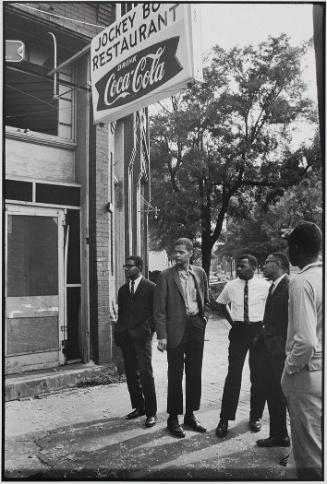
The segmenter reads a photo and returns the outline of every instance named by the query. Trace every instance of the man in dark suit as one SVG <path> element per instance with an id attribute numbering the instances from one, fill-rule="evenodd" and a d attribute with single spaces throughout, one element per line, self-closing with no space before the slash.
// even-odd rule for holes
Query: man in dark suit
<path id="1" fill-rule="evenodd" d="M 263 271 L 265 278 L 272 281 L 268 297 L 266 303 L 263 324 L 263 333 L 260 339 L 257 343 L 260 347 L 262 354 L 261 375 L 262 373 L 262 384 L 266 390 L 267 401 L 270 418 L 270 431 L 269 438 L 257 440 L 257 445 L 261 447 L 273 447 L 278 446 L 287 447 L 291 444 L 288 434 L 286 420 L 286 401 L 281 388 L 281 378 L 284 366 L 288 321 L 289 274 L 289 262 L 287 257 L 282 253 L 276 252 L 269 255 L 266 260 L 264 266 Z"/>
<path id="2" fill-rule="evenodd" d="M 128 281 L 118 290 L 118 318 L 114 334 L 116 344 L 121 347 L 124 361 L 127 383 L 133 411 L 127 415 L 127 419 L 133 419 L 146 414 L 145 426 L 150 427 L 156 424 L 157 404 L 151 359 L 152 355 L 152 338 L 154 330 L 153 321 L 153 303 L 155 284 L 142 277 L 143 262 L 140 256 L 129 256 L 124 267 Z"/>
<path id="3" fill-rule="evenodd" d="M 180 438 L 186 436 L 178 421 L 178 415 L 183 414 L 183 392 L 182 383 L 185 361 L 186 389 L 186 410 L 183 424 L 198 432 L 205 432 L 206 430 L 195 417 L 193 412 L 199 409 L 201 394 L 201 376 L 205 328 L 207 323 L 209 306 L 207 276 L 201 267 L 191 265 L 190 260 L 193 254 L 193 244 L 188 238 L 181 238 L 176 241 L 174 254 L 176 265 L 164 271 L 160 274 L 155 292 L 154 313 L 155 327 L 158 339 L 158 349 L 162 351 L 167 350 L 168 370 L 168 384 L 167 411 L 169 415 L 167 423 L 167 427 L 171 434 Z"/>

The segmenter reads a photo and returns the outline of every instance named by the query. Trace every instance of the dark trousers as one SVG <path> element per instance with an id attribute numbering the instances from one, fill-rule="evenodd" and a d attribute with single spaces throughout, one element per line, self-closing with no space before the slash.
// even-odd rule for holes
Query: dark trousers
<path id="1" fill-rule="evenodd" d="M 202 362 L 205 330 L 199 316 L 194 317 L 187 317 L 185 331 L 181 342 L 176 348 L 167 348 L 168 372 L 168 382 L 167 413 L 174 415 L 183 414 L 183 389 L 182 384 L 184 368 L 185 363 L 186 391 L 186 411 L 191 412 L 200 409 Z"/>
<path id="2" fill-rule="evenodd" d="M 262 417 L 266 399 L 265 392 L 261 385 L 261 381 L 260 364 L 261 364 L 260 353 L 256 348 L 255 344 L 262 331 L 262 323 L 251 323 L 249 326 L 242 323 L 234 323 L 229 333 L 229 352 L 228 361 L 229 359 L 228 373 L 225 381 L 220 418 L 227 420 L 235 420 L 241 385 L 243 367 L 248 350 L 249 352 L 249 361 L 251 386 L 250 393 L 250 420 L 256 420 Z"/>
<path id="3" fill-rule="evenodd" d="M 259 344 L 258 351 L 261 351 L 261 362 L 260 366 L 261 378 L 261 385 L 266 394 L 268 408 L 270 419 L 270 437 L 283 438 L 288 436 L 287 427 L 287 421 L 286 400 L 282 391 L 281 385 L 281 381 L 284 365 L 284 356 L 273 356 L 267 349 L 262 338 Z"/>
<path id="4" fill-rule="evenodd" d="M 151 360 L 152 354 L 152 339 L 147 339 L 145 343 L 138 343 L 134 341 L 128 336 L 122 344 L 121 347 L 123 355 L 127 384 L 130 395 L 132 408 L 145 408 L 146 416 L 152 416 L 156 415 L 157 409 L 156 393 Z"/>

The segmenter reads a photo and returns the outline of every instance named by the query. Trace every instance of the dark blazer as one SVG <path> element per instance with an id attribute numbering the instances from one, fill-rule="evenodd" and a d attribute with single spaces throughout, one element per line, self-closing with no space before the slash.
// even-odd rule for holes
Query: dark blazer
<path id="1" fill-rule="evenodd" d="M 119 346 L 123 343 L 128 335 L 137 343 L 144 343 L 147 339 L 151 337 L 154 331 L 153 316 L 153 305 L 155 284 L 152 282 L 142 277 L 133 297 L 130 294 L 129 287 L 129 283 L 124 284 L 118 291 L 118 319 L 115 327 L 114 336 L 116 344 Z"/>
<path id="2" fill-rule="evenodd" d="M 154 318 L 155 328 L 158 339 L 167 339 L 167 347 L 172 348 L 177 347 L 183 336 L 185 328 L 186 312 L 186 306 L 181 283 L 177 268 L 175 266 L 165 270 L 159 275 L 155 291 L 154 306 Z M 195 266 L 191 266 L 194 273 L 194 278 L 201 320 L 198 324 L 204 329 L 207 321 L 202 318 L 208 318 L 209 312 L 209 308 L 208 283 L 206 273 L 201 267 Z"/>
<path id="3" fill-rule="evenodd" d="M 263 336 L 266 348 L 272 356 L 285 357 L 285 348 L 287 335 L 288 317 L 288 307 L 289 285 L 289 276 L 286 274 L 272 294 L 267 297 L 263 322 L 264 327 L 263 332 Z"/>

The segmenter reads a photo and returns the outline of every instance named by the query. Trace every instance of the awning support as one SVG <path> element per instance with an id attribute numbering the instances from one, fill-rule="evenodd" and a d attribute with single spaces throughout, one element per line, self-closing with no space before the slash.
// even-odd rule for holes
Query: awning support
<path id="1" fill-rule="evenodd" d="M 81 57 L 87 53 L 90 49 L 91 45 L 89 43 L 88 45 L 78 52 L 71 57 L 66 60 L 61 64 L 59 66 L 55 66 L 47 75 L 49 76 L 57 73 L 65 67 Z"/>

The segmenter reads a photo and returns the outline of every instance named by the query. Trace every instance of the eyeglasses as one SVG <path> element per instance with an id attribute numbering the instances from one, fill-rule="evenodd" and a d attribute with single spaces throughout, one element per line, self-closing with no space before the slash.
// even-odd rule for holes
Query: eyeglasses
<path id="1" fill-rule="evenodd" d="M 123 267 L 124 269 L 133 267 L 136 265 L 134 264 L 125 264 L 127 265 L 123 265 Z"/>
<path id="2" fill-rule="evenodd" d="M 274 259 L 270 259 L 272 260 L 266 260 L 263 265 L 267 265 L 269 263 L 274 262 L 278 262 L 278 260 Z"/>

